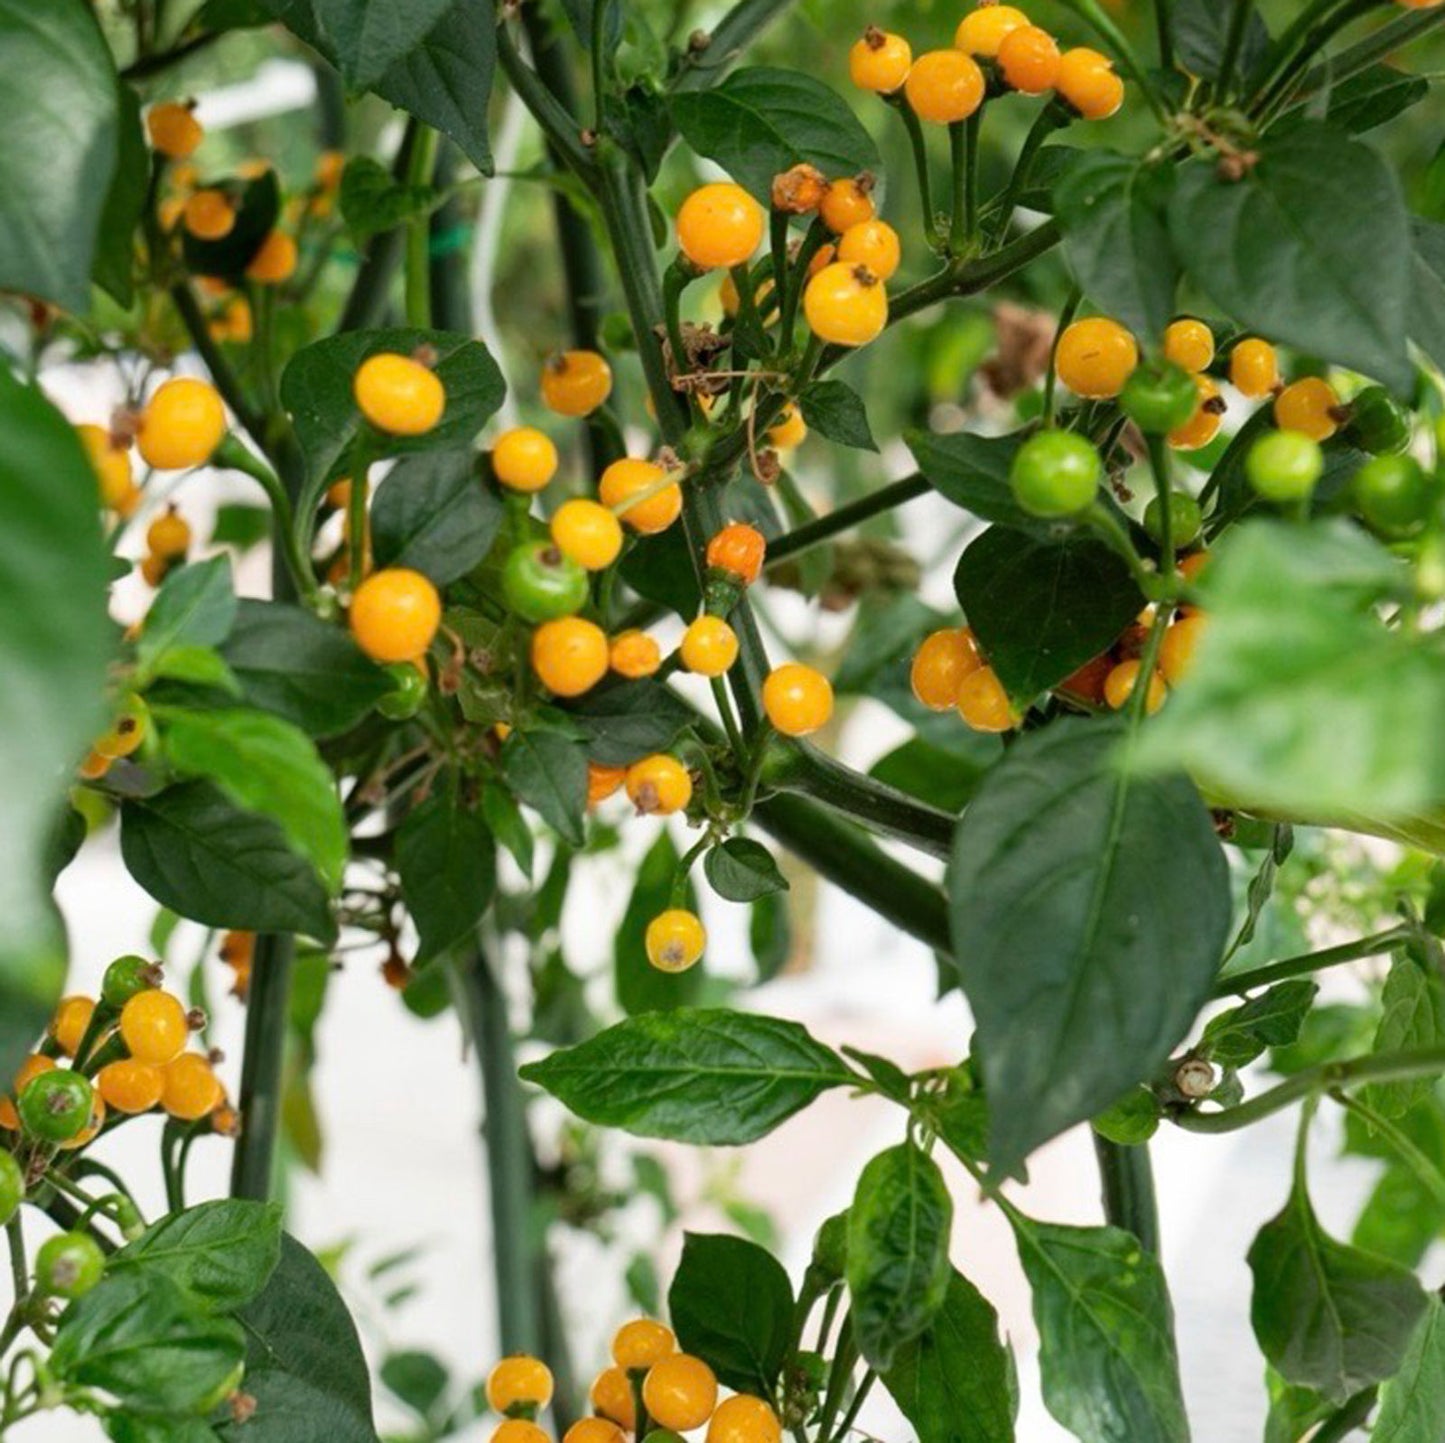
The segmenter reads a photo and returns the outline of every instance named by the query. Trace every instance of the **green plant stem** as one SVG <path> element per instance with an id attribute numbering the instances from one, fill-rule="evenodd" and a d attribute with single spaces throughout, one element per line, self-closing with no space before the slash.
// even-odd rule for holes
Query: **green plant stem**
<path id="1" fill-rule="evenodd" d="M 591 0 L 591 44 L 589 48 L 591 80 L 593 96 L 593 128 L 599 135 L 604 128 L 609 46 L 604 37 L 604 25 L 610 0 Z"/>
<path id="2" fill-rule="evenodd" d="M 908 935 L 947 956 L 951 951 L 947 906 L 942 890 L 885 852 L 860 829 L 799 796 L 781 794 L 758 802 L 752 816 L 774 839 L 832 883 Z"/>
<path id="3" fill-rule="evenodd" d="M 1231 974 L 1217 980 L 1211 994 L 1215 998 L 1236 996 L 1243 997 L 1251 990 L 1285 980 L 1310 974 L 1329 967 L 1381 955 L 1411 938 L 1410 928 L 1397 927 L 1327 949 L 1293 956 L 1256 968 Z"/>
<path id="4" fill-rule="evenodd" d="M 1160 68 L 1168 70 L 1174 67 L 1173 23 L 1172 0 L 1154 0 L 1157 40 Z"/>
<path id="5" fill-rule="evenodd" d="M 879 1376 L 872 1368 L 868 1368 L 861 1379 L 847 1408 L 831 1436 L 832 1443 L 841 1443 L 847 1436 Z"/>
<path id="6" fill-rule="evenodd" d="M 769 25 L 788 7 L 792 0 L 739 0 L 711 30 L 705 47 L 687 54 L 684 65 L 672 85 L 673 90 L 685 91 L 705 88 L 713 84 L 719 71 L 728 65 Z"/>
<path id="7" fill-rule="evenodd" d="M 1094 1132 L 1093 1141 L 1101 1185 L 1105 1217 L 1108 1222 L 1133 1234 L 1144 1248 L 1157 1256 L 1159 1252 L 1158 1216 L 1152 1167 L 1147 1144 L 1124 1146 Z"/>
<path id="8" fill-rule="evenodd" d="M 145 79 L 171 68 L 214 44 L 229 32 L 222 30 L 205 32 L 179 43 L 169 50 L 138 57 L 120 71 L 121 78 L 130 81 Z"/>
<path id="9" fill-rule="evenodd" d="M 885 512 L 931 491 L 930 482 L 920 473 L 915 473 L 883 487 L 786 533 L 768 545 L 765 565 L 771 566 L 798 555 Z"/>
<path id="10" fill-rule="evenodd" d="M 1032 124 L 1020 148 L 1010 179 L 999 201 L 991 236 L 995 242 L 1001 242 L 1007 234 L 1019 197 L 1025 192 L 1037 157 L 1049 137 L 1059 128 L 1069 123 L 1070 116 L 1062 104 L 1054 99 L 1045 103 Z"/>
<path id="11" fill-rule="evenodd" d="M 968 122 L 956 121 L 948 125 L 950 155 L 951 203 L 948 242 L 950 252 L 957 256 L 965 252 L 968 234 L 966 194 L 970 185 L 970 160 L 967 136 Z"/>
<path id="12" fill-rule="evenodd" d="M 1436 1046 L 1320 1064 L 1299 1072 L 1282 1083 L 1241 1104 L 1212 1112 L 1188 1111 L 1176 1114 L 1172 1121 L 1185 1130 L 1207 1134 L 1228 1133 L 1250 1125 L 1301 1100 L 1314 1098 L 1325 1092 L 1363 1083 L 1403 1080 L 1445 1074 L 1445 1046 Z"/>
<path id="13" fill-rule="evenodd" d="M 1084 514 L 1084 519 L 1099 535 L 1127 564 L 1132 576 L 1147 598 L 1153 600 L 1159 590 L 1159 575 L 1144 563 L 1122 522 L 1101 502 L 1095 501 Z"/>
<path id="14" fill-rule="evenodd" d="M 1072 322 L 1082 300 L 1082 290 L 1074 285 L 1059 313 L 1044 379 L 1042 422 L 1044 428 L 1051 427 L 1054 422 L 1057 386 L 1057 368 L 1056 359 L 1059 338 Z"/>
<path id="15" fill-rule="evenodd" d="M 408 326 L 423 330 L 431 328 L 431 291 L 429 258 L 430 216 L 424 212 L 412 218 L 407 224 L 405 278 L 405 311 Z M 439 134 L 429 126 L 421 126 L 418 132 L 408 168 L 407 185 L 416 188 L 430 187 L 435 166 Z"/>
<path id="16" fill-rule="evenodd" d="M 1275 41 L 1266 57 L 1264 76 L 1251 107 L 1256 116 L 1263 115 L 1284 96 L 1293 77 L 1307 65 L 1313 56 L 1319 54 L 1333 34 L 1353 19 L 1380 4 L 1382 0 L 1312 0 Z"/>
<path id="17" fill-rule="evenodd" d="M 1220 56 L 1217 73 L 1216 88 L 1220 97 L 1228 97 L 1232 92 L 1235 75 L 1250 17 L 1255 11 L 1253 0 L 1232 0 L 1230 17 L 1224 46 Z"/>
<path id="18" fill-rule="evenodd" d="M 1445 23 L 1445 10 L 1436 7 L 1408 12 L 1392 19 L 1370 35 L 1343 50 L 1339 54 L 1307 71 L 1285 110 L 1297 107 L 1326 87 L 1338 85 L 1385 59 L 1401 48 Z"/>
<path id="19" fill-rule="evenodd" d="M 0 1333 L 0 1357 L 4 1354 L 24 1327 L 25 1306 L 28 1296 L 28 1267 L 25 1240 L 18 1212 L 5 1225 L 13 1294 L 12 1306 Z"/>
<path id="20" fill-rule="evenodd" d="M 536 1243 L 531 1225 L 533 1153 L 526 1123 L 506 1005 L 485 951 L 477 943 L 460 954 L 451 969 L 477 1057 L 484 1113 L 481 1129 L 487 1166 L 499 1333 L 502 1353 L 537 1353 L 542 1343 L 535 1280 Z"/>
<path id="21" fill-rule="evenodd" d="M 576 174 L 590 186 L 596 182 L 596 168 L 592 156 L 582 142 L 581 129 L 575 118 L 559 101 L 534 70 L 522 59 L 507 24 L 496 26 L 498 60 L 511 85 L 543 130 L 552 148 Z"/>
<path id="22" fill-rule="evenodd" d="M 965 242 L 970 249 L 975 246 L 979 231 L 980 145 L 984 108 L 982 104 L 964 123 L 965 142 L 964 159 L 964 198 Z"/>
<path id="23" fill-rule="evenodd" d="M 943 249 L 943 240 L 938 227 L 938 218 L 933 199 L 930 167 L 926 141 L 920 120 L 912 108 L 901 95 L 883 97 L 886 103 L 898 114 L 904 125 L 912 155 L 925 235 L 931 246 L 937 251 Z"/>
<path id="24" fill-rule="evenodd" d="M 958 818 L 847 767 L 812 746 L 794 742 L 770 759 L 763 778 L 770 789 L 801 793 L 877 833 L 901 840 L 937 858 L 949 857 Z"/>
<path id="25" fill-rule="evenodd" d="M 817 1437 L 823 1441 L 831 1438 L 834 1423 L 851 1379 L 853 1369 L 859 1356 L 850 1313 L 845 1315 L 839 1329 L 838 1338 L 819 1415 Z"/>
<path id="26" fill-rule="evenodd" d="M 232 1197 L 265 1201 L 272 1195 L 281 1106 L 282 1076 L 289 1022 L 289 1006 L 295 947 L 294 938 L 287 935 L 267 934 L 256 937 L 248 999 L 238 1105 L 242 1130 L 235 1144 L 231 1180 Z"/>
<path id="27" fill-rule="evenodd" d="M 236 437 L 228 436 L 217 450 L 215 459 L 218 464 L 250 476 L 262 486 L 273 509 L 275 545 L 294 593 L 310 601 L 316 595 L 317 589 L 311 563 L 302 548 L 297 532 L 291 498 L 281 480 L 262 459 L 256 456 Z"/>

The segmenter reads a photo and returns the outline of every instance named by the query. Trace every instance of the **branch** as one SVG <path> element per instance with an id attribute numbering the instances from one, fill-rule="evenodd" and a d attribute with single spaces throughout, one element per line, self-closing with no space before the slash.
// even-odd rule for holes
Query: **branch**
<path id="1" fill-rule="evenodd" d="M 294 960 L 294 938 L 286 935 L 267 934 L 256 938 L 248 999 L 238 1106 L 241 1118 L 241 1132 L 235 1146 L 231 1180 L 231 1197 L 264 1201 L 270 1198 L 280 1122 L 283 1060 L 289 1028 L 290 987 Z"/>
<path id="2" fill-rule="evenodd" d="M 1397 927 L 1355 941 L 1315 952 L 1297 955 L 1256 968 L 1227 975 L 1217 980 L 1211 995 L 1216 998 L 1244 996 L 1252 989 L 1280 981 L 1309 974 L 1328 967 L 1381 955 L 1412 936 L 1408 927 Z"/>
<path id="3" fill-rule="evenodd" d="M 499 61 L 511 84 L 546 135 L 548 142 L 572 170 L 590 186 L 596 181 L 596 168 L 592 156 L 582 143 L 582 128 L 572 114 L 567 111 L 534 71 L 522 58 L 506 25 L 497 26 L 497 48 Z"/>
<path id="4" fill-rule="evenodd" d="M 929 492 L 930 484 L 920 472 L 882 487 L 866 496 L 840 507 L 819 518 L 798 527 L 769 543 L 766 558 L 766 565 L 770 566 L 801 553 L 888 510 Z"/>
<path id="5" fill-rule="evenodd" d="M 791 0 L 739 0 L 707 36 L 707 45 L 695 50 L 690 48 L 684 62 L 685 67 L 673 81 L 672 88 L 679 91 L 696 90 L 713 84 L 718 72 L 737 58 L 747 45 L 775 20 L 789 4 Z"/>
<path id="6" fill-rule="evenodd" d="M 1146 1250 L 1159 1256 L 1159 1222 L 1152 1167 L 1147 1144 L 1124 1146 L 1095 1133 L 1093 1139 L 1100 1178 L 1105 1217 L 1110 1224 L 1132 1233 Z"/>

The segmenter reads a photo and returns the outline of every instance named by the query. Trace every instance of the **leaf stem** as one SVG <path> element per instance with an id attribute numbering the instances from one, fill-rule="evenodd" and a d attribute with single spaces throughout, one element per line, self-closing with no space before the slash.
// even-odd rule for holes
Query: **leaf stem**
<path id="1" fill-rule="evenodd" d="M 896 111 L 903 123 L 909 140 L 926 239 L 934 250 L 940 252 L 945 248 L 944 238 L 940 233 L 932 192 L 931 172 L 926 142 L 921 123 L 917 115 L 901 94 L 882 97 L 888 105 Z"/>
<path id="2" fill-rule="evenodd" d="M 235 435 L 225 438 L 215 454 L 215 463 L 250 476 L 262 486 L 273 509 L 275 541 L 290 579 L 297 593 L 309 601 L 315 597 L 317 589 L 311 564 L 302 549 L 298 538 L 291 499 L 280 479 L 262 459 L 254 454 Z"/>
<path id="3" fill-rule="evenodd" d="M 995 243 L 1002 242 L 1008 231 L 1019 197 L 1025 192 L 1038 154 L 1054 131 L 1069 123 L 1070 117 L 1062 103 L 1051 99 L 1042 108 L 1029 129 L 1021 146 L 1009 181 L 999 200 L 992 231 L 992 238 Z"/>
<path id="4" fill-rule="evenodd" d="M 1347 1110 L 1354 1113 L 1389 1142 L 1425 1189 L 1441 1207 L 1445 1207 L 1445 1175 L 1406 1134 L 1372 1107 L 1342 1091 L 1335 1090 L 1329 1094 L 1332 1099 Z"/>
<path id="5" fill-rule="evenodd" d="M 405 286 L 405 309 L 408 326 L 424 330 L 431 328 L 430 239 L 430 212 L 422 211 L 408 221 L 406 241 Z M 422 188 L 431 186 L 438 145 L 438 131 L 424 125 L 419 128 L 409 161 L 407 183 L 409 187 Z"/>
<path id="6" fill-rule="evenodd" d="M 1216 982 L 1211 994 L 1214 998 L 1243 997 L 1251 990 L 1277 982 L 1311 974 L 1325 968 L 1381 955 L 1410 938 L 1411 930 L 1403 926 L 1394 928 L 1330 948 L 1293 956 L 1253 969 L 1237 972 L 1221 978 Z"/>
<path id="7" fill-rule="evenodd" d="M 1223 1134 L 1246 1127 L 1295 1103 L 1351 1085 L 1427 1077 L 1445 1073 L 1445 1045 L 1366 1056 L 1350 1060 L 1324 1063 L 1305 1069 L 1245 1103 L 1211 1112 L 1193 1110 L 1176 1113 L 1172 1120 L 1184 1130 L 1207 1134 Z"/>
<path id="8" fill-rule="evenodd" d="M 689 47 L 684 66 L 673 83 L 673 90 L 684 91 L 706 88 L 715 82 L 718 71 L 728 65 L 769 25 L 788 7 L 792 0 L 738 0 L 705 38 L 705 44 Z"/>
<path id="9" fill-rule="evenodd" d="M 804 552 L 872 518 L 929 492 L 931 488 L 927 479 L 919 472 L 879 488 L 863 497 L 791 530 L 768 544 L 765 566 L 771 566 Z"/>
<path id="10" fill-rule="evenodd" d="M 1145 1249 L 1157 1256 L 1160 1250 L 1159 1223 L 1153 1172 L 1147 1143 L 1128 1146 L 1114 1142 L 1095 1131 L 1093 1141 L 1101 1185 L 1104 1214 L 1108 1222 L 1133 1234 Z"/>

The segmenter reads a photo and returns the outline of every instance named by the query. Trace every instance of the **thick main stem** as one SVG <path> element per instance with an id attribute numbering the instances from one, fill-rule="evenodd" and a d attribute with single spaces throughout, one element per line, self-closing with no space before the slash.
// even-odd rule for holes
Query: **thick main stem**
<path id="1" fill-rule="evenodd" d="M 281 1109 L 282 1080 L 287 1036 L 290 991 L 294 960 L 294 937 L 270 933 L 256 938 L 249 989 L 238 1105 L 242 1128 L 234 1149 L 230 1194 L 238 1199 L 265 1200 L 271 1198 Z"/>
<path id="2" fill-rule="evenodd" d="M 1157 1256 L 1159 1252 L 1159 1223 L 1152 1166 L 1147 1144 L 1124 1146 L 1095 1132 L 1093 1139 L 1101 1186 L 1105 1217 L 1110 1224 L 1128 1231 L 1138 1238 L 1142 1246 Z"/>

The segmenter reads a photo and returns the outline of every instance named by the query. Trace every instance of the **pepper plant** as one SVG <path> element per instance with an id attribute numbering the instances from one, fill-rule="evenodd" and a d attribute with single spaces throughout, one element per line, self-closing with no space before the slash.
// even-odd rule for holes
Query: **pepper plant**
<path id="1" fill-rule="evenodd" d="M 1019 1436 L 1017 1373 L 993 1305 L 951 1260 L 948 1153 L 1007 1220 L 1033 1297 L 1044 1404 L 1083 1443 L 1182 1443 L 1189 1435 L 1148 1154 L 1156 1130 L 1225 1134 L 1290 1108 L 1299 1116 L 1291 1185 L 1248 1253 L 1270 1440 L 1445 1438 L 1445 1331 L 1434 1243 L 1445 1226 L 1445 649 L 1445 429 L 1445 170 L 1429 62 L 1444 7 L 1417 0 L 1172 0 L 1108 9 L 1091 0 L 870 14 L 760 0 L 722 8 L 646 0 L 0 0 L 0 50 L 12 127 L 0 160 L 0 574 L 6 926 L 0 959 L 0 1200 L 14 1289 L 0 1338 L 0 1436 L 60 1408 L 91 1414 L 116 1443 L 375 1441 L 368 1363 L 328 1270 L 283 1230 L 276 1157 L 307 1158 L 313 1030 L 340 959 L 373 958 L 411 1012 L 462 1018 L 484 1098 L 502 1361 L 470 1399 L 424 1354 L 381 1359 L 379 1381 L 431 1440 L 497 1412 L 496 1443 L 665 1443 L 704 1427 L 710 1443 L 840 1443 L 884 1389 L 921 1443 L 1006 1443 Z M 796 1278 L 755 1238 L 689 1234 L 660 1320 L 626 1322 L 591 1389 L 578 1388 L 542 1219 L 605 1233 L 614 1203 L 591 1169 L 606 1130 L 718 1149 L 747 1146 L 834 1089 L 892 1105 L 898 1140 L 868 1163 Z M 799 868 L 835 884 L 931 951 L 973 1018 L 949 1065 L 916 1073 L 748 1004 L 702 919 L 744 905 L 758 981 L 785 965 Z M 75 993 L 53 884 L 93 833 L 114 827 L 131 878 L 159 905 L 153 955 L 111 958 L 98 997 Z M 556 939 L 573 884 L 639 829 L 647 835 L 601 1002 Z M 303 59 L 316 79 L 315 124 L 207 130 L 205 88 L 271 53 Z M 1092 1129 L 1104 1221 L 1068 1226 L 1024 1211 L 1018 1190 L 1035 1150 L 1072 1128 Z M 1310 1202 L 1311 1135 L 1324 1114 L 1380 1173 L 1351 1239 L 1327 1233 Z M 465 247 L 504 196 L 549 207 L 491 256 L 493 330 L 474 337 Z M 862 696 L 891 708 L 910 738 L 866 773 L 837 760 L 835 706 Z M 146 1216 L 102 1145 L 113 1129 L 156 1127 L 166 1211 Z M 774 605 L 787 592 L 849 617 L 833 655 L 781 644 Z M 230 1197 L 191 1199 L 186 1164 L 207 1137 L 234 1151 Z M 909 554 L 905 508 L 927 496 L 956 522 L 940 554 Z M 78 415 L 62 366 L 109 378 L 121 404 Z M 245 1004 L 239 1067 L 209 1049 L 210 1011 Z M 545 1090 L 576 1120 L 538 1151 L 527 1104 Z M 205 467 L 254 490 L 201 526 Z M 948 611 L 918 598 L 920 563 L 952 569 Z M 269 594 L 237 594 L 238 561 L 266 547 Z M 171 943 L 182 920 L 206 938 L 189 978 Z M 642 1256 L 628 1275 L 640 1305 L 662 1312 Z M 495 165 L 488 122 L 503 110 L 513 137 Z M 666 1191 L 655 1158 L 636 1155 L 638 1186 Z M 517 162 L 522 116 L 538 157 Z"/>

